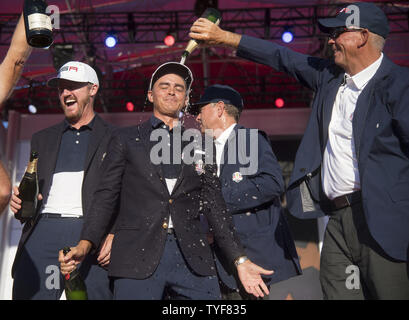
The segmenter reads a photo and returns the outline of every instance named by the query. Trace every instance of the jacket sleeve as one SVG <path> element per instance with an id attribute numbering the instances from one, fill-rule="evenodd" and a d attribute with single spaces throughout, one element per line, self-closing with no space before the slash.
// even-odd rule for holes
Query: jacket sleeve
<path id="1" fill-rule="evenodd" d="M 272 42 L 245 35 L 243 35 L 239 44 L 236 55 L 245 59 L 271 67 L 278 71 L 284 72 L 295 78 L 304 85 L 315 91 L 318 86 L 320 74 L 328 63 L 326 60 L 302 54 L 285 47 L 276 44 Z"/>
<path id="2" fill-rule="evenodd" d="M 257 170 L 254 174 L 242 175 L 242 180 L 238 182 L 233 181 L 232 177 L 228 177 L 226 181 L 222 181 L 225 185 L 223 195 L 231 214 L 240 213 L 244 211 L 259 207 L 272 201 L 281 195 L 284 191 L 284 183 L 281 169 L 269 143 L 265 137 L 259 132 L 257 135 L 257 142 L 258 150 L 253 155 L 250 149 L 245 152 L 250 155 L 250 166 L 256 166 Z M 250 143 L 246 143 L 246 147 L 253 142 L 250 138 Z"/>
<path id="3" fill-rule="evenodd" d="M 91 241 L 96 249 L 105 235 L 110 231 L 109 229 L 113 220 L 117 212 L 120 193 L 122 182 L 122 177 L 125 166 L 125 147 L 119 132 L 114 133 L 109 144 L 106 156 L 101 167 L 102 176 L 98 187 L 95 192 L 93 200 L 89 211 L 85 219 L 81 235 L 81 239 Z"/>
<path id="4" fill-rule="evenodd" d="M 202 198 L 204 209 L 203 211 L 209 224 L 209 229 L 214 235 L 216 242 L 224 255 L 227 261 L 233 266 L 235 259 L 246 254 L 235 231 L 231 214 L 227 212 L 226 207 L 221 190 L 220 180 L 217 176 L 217 167 L 213 164 L 207 164 L 203 175 L 202 176 Z"/>

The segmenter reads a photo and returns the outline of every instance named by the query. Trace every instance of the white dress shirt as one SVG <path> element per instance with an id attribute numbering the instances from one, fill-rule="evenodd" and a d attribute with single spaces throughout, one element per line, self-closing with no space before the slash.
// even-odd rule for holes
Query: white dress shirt
<path id="1" fill-rule="evenodd" d="M 222 162 L 222 157 L 224 149 L 225 144 L 227 141 L 231 133 L 236 125 L 236 122 L 229 127 L 225 130 L 222 133 L 215 141 L 216 154 L 217 172 L 218 178 L 220 175 L 220 169 Z"/>
<path id="2" fill-rule="evenodd" d="M 356 104 L 359 96 L 367 84 L 375 74 L 379 67 L 383 58 L 382 52 L 381 56 L 372 64 L 352 77 L 345 73 L 345 81 L 339 88 L 333 107 L 331 119 L 328 130 L 328 139 L 323 158 L 322 171 L 322 183 L 325 194 L 331 199 L 359 190 L 361 187 L 355 148 L 352 123 Z"/>

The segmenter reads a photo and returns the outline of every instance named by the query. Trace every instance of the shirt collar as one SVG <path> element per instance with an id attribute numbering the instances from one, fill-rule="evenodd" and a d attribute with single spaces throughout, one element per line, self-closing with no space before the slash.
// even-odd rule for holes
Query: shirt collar
<path id="1" fill-rule="evenodd" d="M 236 125 L 236 123 L 233 123 L 232 125 L 222 132 L 222 134 L 215 140 L 215 144 L 224 145 L 228 139 L 231 133 Z"/>
<path id="2" fill-rule="evenodd" d="M 345 78 L 347 86 L 348 85 L 354 84 L 357 89 L 362 90 L 365 85 L 370 81 L 377 71 L 380 66 L 382 62 L 383 57 L 383 53 L 381 53 L 381 56 L 374 62 L 369 66 L 352 77 L 347 74 L 345 74 L 346 78 Z"/>
<path id="3" fill-rule="evenodd" d="M 165 128 L 169 131 L 173 131 L 168 129 L 170 128 L 164 123 L 164 122 L 153 115 L 152 115 L 150 119 L 150 123 L 151 123 L 153 129 L 156 129 L 160 127 Z M 181 126 L 181 124 L 179 120 L 177 124 L 175 127 L 177 127 Z"/>
<path id="4" fill-rule="evenodd" d="M 161 125 L 165 123 L 161 120 L 152 115 L 150 119 L 150 123 L 151 123 L 153 129 L 155 129 L 159 128 L 160 124 Z"/>
<path id="5" fill-rule="evenodd" d="M 76 130 L 81 131 L 88 130 L 92 130 L 95 122 L 96 115 L 94 115 L 93 119 L 87 124 L 82 126 L 78 129 L 74 128 L 67 120 L 68 119 L 64 119 L 64 123 L 63 132 L 67 131 L 68 130 Z"/>

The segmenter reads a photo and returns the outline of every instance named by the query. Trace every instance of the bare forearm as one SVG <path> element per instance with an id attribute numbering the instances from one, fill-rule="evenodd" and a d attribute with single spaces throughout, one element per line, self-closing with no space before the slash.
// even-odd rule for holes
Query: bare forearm
<path id="1" fill-rule="evenodd" d="M 8 204 L 11 194 L 11 185 L 10 180 L 6 171 L 0 161 L 0 214 Z"/>
<path id="2" fill-rule="evenodd" d="M 11 93 L 13 88 L 16 84 L 20 77 L 23 70 L 24 66 L 30 55 L 33 48 L 27 44 L 25 32 L 24 19 L 21 15 L 13 35 L 11 43 L 6 56 L 0 66 L 0 105 L 8 98 Z"/>

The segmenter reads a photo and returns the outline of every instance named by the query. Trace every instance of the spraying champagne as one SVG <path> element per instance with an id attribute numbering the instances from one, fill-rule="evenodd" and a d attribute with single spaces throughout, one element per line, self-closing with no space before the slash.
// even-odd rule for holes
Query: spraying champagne
<path id="1" fill-rule="evenodd" d="M 220 23 L 221 19 L 221 15 L 219 11 L 213 8 L 207 8 L 204 12 L 201 17 L 205 18 L 214 23 L 217 25 Z M 198 45 L 202 42 L 197 40 L 191 39 L 188 43 L 182 55 L 180 62 L 182 64 L 184 64 L 187 58 L 198 46 Z"/>

